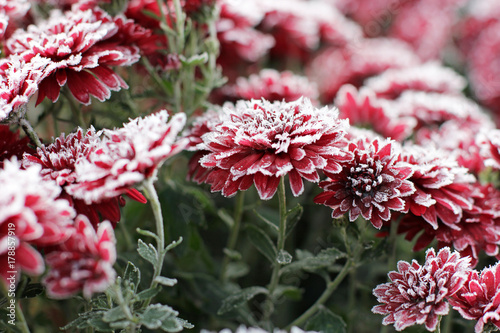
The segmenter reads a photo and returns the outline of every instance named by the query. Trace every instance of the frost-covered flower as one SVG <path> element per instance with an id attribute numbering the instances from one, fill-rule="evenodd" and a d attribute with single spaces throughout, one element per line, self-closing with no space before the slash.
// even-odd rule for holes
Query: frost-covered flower
<path id="1" fill-rule="evenodd" d="M 19 131 L 13 132 L 10 130 L 8 125 L 0 125 L 0 169 L 3 168 L 3 164 L 5 160 L 10 160 L 14 155 L 18 160 L 22 159 L 24 152 L 33 153 L 34 151 L 28 144 L 30 141 L 28 137 L 20 138 L 19 135 Z"/>
<path id="2" fill-rule="evenodd" d="M 114 281 L 116 274 L 113 268 L 116 258 L 115 239 L 113 229 L 110 223 L 106 221 L 100 223 L 96 231 L 85 216 L 79 215 L 75 220 L 74 229 L 69 239 L 49 252 L 45 257 L 49 272 L 43 279 L 48 295 L 53 298 L 67 298 L 81 291 L 86 298 L 90 298 L 92 294 L 106 290 Z"/>
<path id="3" fill-rule="evenodd" d="M 8 272 L 15 271 L 18 276 L 23 272 L 33 275 L 39 275 L 44 272 L 45 266 L 41 255 L 36 248 L 58 244 L 66 240 L 69 236 L 75 213 L 66 200 L 58 199 L 61 189 L 53 182 L 43 180 L 40 174 L 40 167 L 34 166 L 24 170 L 20 168 L 20 163 L 14 158 L 10 160 L 6 160 L 0 174 L 0 276 L 5 279 L 9 276 Z M 14 262 L 8 260 L 8 256 L 16 258 Z"/>
<path id="4" fill-rule="evenodd" d="M 0 40 L 2 41 L 7 38 L 18 28 L 24 23 L 23 20 L 27 14 L 31 6 L 30 0 L 0 0 Z"/>
<path id="5" fill-rule="evenodd" d="M 268 331 L 260 328 L 254 327 L 248 327 L 248 328 L 242 325 L 237 328 L 234 332 L 235 333 L 268 333 Z M 315 331 L 305 331 L 295 326 L 294 326 L 290 329 L 290 333 L 319 333 Z M 277 329 L 276 329 L 271 333 L 285 333 L 288 332 L 283 330 Z M 233 332 L 229 329 L 224 329 L 219 332 L 220 333 L 231 333 Z M 215 332 L 205 330 L 201 330 L 201 333 L 217 333 Z"/>
<path id="6" fill-rule="evenodd" d="M 76 198 L 84 200 L 87 204 L 113 198 L 119 195 L 129 192 L 132 187 L 139 184 L 146 179 L 154 175 L 155 170 L 169 157 L 183 150 L 187 143 L 187 139 L 177 140 L 177 135 L 182 129 L 186 120 L 185 114 L 181 113 L 174 115 L 168 124 L 168 112 L 164 110 L 143 118 L 135 118 L 121 128 L 113 130 L 104 129 L 103 133 L 104 137 L 98 147 L 90 153 L 86 159 L 80 159 L 75 166 L 75 170 L 78 183 L 67 186 L 66 191 Z"/>
<path id="7" fill-rule="evenodd" d="M 486 166 L 490 166 L 498 171 L 500 168 L 500 130 L 494 129 L 486 132 L 487 133 L 482 134 L 480 139 L 481 143 L 481 155 L 485 157 L 485 162 L 484 162 Z"/>
<path id="8" fill-rule="evenodd" d="M 473 202 L 470 196 L 471 192 L 471 185 L 475 180 L 474 176 L 468 173 L 468 170 L 458 165 L 458 163 L 444 152 L 429 147 L 411 146 L 406 146 L 401 156 L 401 160 L 411 164 L 415 170 L 410 179 L 415 186 L 416 192 L 405 199 L 407 207 L 405 211 L 421 217 L 435 229 L 439 228 L 438 221 L 440 221 L 449 227 L 459 229 L 454 225 L 462 218 L 462 209 L 472 209 Z M 422 244 L 419 248 L 421 249 L 428 244 Z"/>
<path id="9" fill-rule="evenodd" d="M 315 203 L 322 204 L 332 208 L 332 218 L 341 218 L 345 213 L 349 213 L 349 221 L 355 221 L 360 214 L 377 228 L 380 229 L 385 221 L 389 221 L 391 217 L 391 211 L 403 211 L 405 207 L 404 198 L 415 192 L 414 186 L 408 179 L 413 173 L 413 167 L 406 163 L 401 163 L 397 161 L 399 154 L 398 145 L 393 141 L 376 139 L 372 141 L 367 139 L 361 139 L 349 143 L 348 150 L 354 155 L 354 159 L 341 164 L 341 171 L 335 175 L 326 170 L 324 174 L 330 178 L 318 184 L 325 190 L 314 198 Z"/>
<path id="10" fill-rule="evenodd" d="M 64 133 L 51 144 L 37 148 L 36 152 L 25 154 L 22 163 L 25 168 L 31 165 L 38 165 L 42 166 L 41 174 L 45 179 L 52 180 L 58 184 L 63 190 L 60 196 L 68 200 L 74 208 L 78 214 L 83 214 L 87 216 L 95 228 L 101 220 L 108 220 L 115 225 L 120 219 L 120 211 L 119 207 L 125 204 L 124 198 L 118 196 L 112 197 L 88 204 L 82 200 L 71 196 L 65 190 L 67 186 L 80 183 L 80 180 L 75 171 L 75 166 L 80 160 L 87 159 L 91 153 L 97 149 L 101 142 L 100 137 L 100 132 L 96 133 L 95 129 L 92 127 L 85 132 L 81 127 L 77 131 L 66 136 Z M 146 202 L 145 198 L 135 189 L 128 189 L 125 193 L 130 197 L 142 203 Z"/>
<path id="11" fill-rule="evenodd" d="M 411 90 L 451 94 L 459 94 L 465 87 L 467 83 L 465 79 L 450 68 L 445 67 L 437 62 L 429 62 L 424 64 L 411 67 L 396 69 L 389 69 L 378 76 L 367 79 L 365 85 L 374 91 L 377 97 L 392 99 L 399 97 L 401 93 L 407 90 Z"/>
<path id="12" fill-rule="evenodd" d="M 500 329 L 500 262 L 492 266 L 484 268 L 480 273 L 475 270 L 469 271 L 467 280 L 463 286 L 454 296 L 449 299 L 450 304 L 467 320 L 477 320 L 475 327 L 475 333 L 482 333 L 485 325 L 491 323 Z"/>
<path id="13" fill-rule="evenodd" d="M 373 38 L 371 39 L 361 39 L 355 43 L 348 44 L 342 48 L 333 47 L 326 49 L 318 54 L 309 64 L 307 70 L 307 74 L 311 81 L 317 82 L 322 101 L 329 103 L 333 100 L 339 88 L 344 84 L 349 83 L 357 87 L 361 85 L 366 78 L 379 74 L 390 68 L 398 68 L 411 67 L 420 63 L 419 59 L 415 56 L 412 50 L 405 43 L 395 39 L 381 38 Z"/>
<path id="14" fill-rule="evenodd" d="M 46 76 L 39 86 L 37 105 L 46 97 L 54 102 L 58 99 L 61 87 L 67 84 L 69 90 L 76 99 L 83 104 L 89 104 L 91 95 L 102 101 L 110 97 L 110 91 L 128 87 L 122 78 L 112 70 L 109 66 L 126 66 L 134 63 L 139 60 L 139 49 L 135 46 L 114 44 L 107 40 L 119 31 L 119 27 L 101 11 L 85 10 L 68 11 L 63 13 L 54 9 L 48 20 L 29 26 L 27 30 L 17 30 L 5 44 L 7 54 L 36 54 L 51 60 L 50 67 L 46 69 Z"/>
<path id="15" fill-rule="evenodd" d="M 426 259 L 423 267 L 415 260 L 410 263 L 403 261 L 398 261 L 398 271 L 393 271 L 388 274 L 391 282 L 379 285 L 372 292 L 377 297 L 377 301 L 383 304 L 372 307 L 372 312 L 379 314 L 386 315 L 383 320 L 384 325 L 394 324 L 396 330 L 400 331 L 415 324 L 425 324 L 427 331 L 434 331 L 438 323 L 438 317 L 449 314 L 449 305 L 446 300 L 453 296 L 464 284 L 467 278 L 467 274 L 470 269 L 469 264 L 469 257 L 461 258 L 458 252 L 451 253 L 450 248 L 442 248 L 436 255 L 435 250 L 431 248 L 426 253 Z"/>
<path id="16" fill-rule="evenodd" d="M 273 69 L 263 69 L 257 74 L 253 74 L 246 78 L 241 77 L 236 80 L 235 84 L 224 87 L 222 91 L 225 101 L 236 101 L 242 99 L 246 100 L 263 98 L 269 101 L 280 101 L 291 102 L 296 100 L 301 97 L 306 97 L 313 101 L 318 99 L 319 94 L 315 83 L 311 82 L 305 77 L 297 75 L 289 71 L 279 72 Z"/>
<path id="17" fill-rule="evenodd" d="M 272 198 L 278 188 L 279 178 L 288 175 L 292 193 L 296 196 L 300 195 L 304 189 L 302 178 L 314 182 L 319 181 L 318 169 L 336 173 L 342 169 L 340 163 L 353 159 L 351 154 L 340 149 L 344 144 L 343 137 L 348 126 L 347 121 L 338 119 L 338 110 L 325 107 L 320 109 L 314 108 L 309 99 L 302 98 L 293 102 L 270 102 L 265 100 L 239 101 L 234 108 L 224 107 L 220 123 L 210 132 L 202 136 L 203 143 L 197 147 L 210 152 L 200 159 L 201 166 L 211 170 L 205 181 L 212 185 L 212 191 L 222 191 L 223 196 L 232 196 L 239 190 L 246 190 L 254 183 L 261 199 L 266 200 Z"/>
<path id="18" fill-rule="evenodd" d="M 28 54 L 22 55 L 11 55 L 10 57 L 0 60 L 0 121 L 12 120 L 15 121 L 25 115 L 19 111 L 20 107 L 26 105 L 31 97 L 36 93 L 41 83 L 47 76 L 53 68 L 50 59 L 42 57 L 38 55 L 33 56 Z"/>
<path id="19" fill-rule="evenodd" d="M 338 93 L 334 104 L 340 109 L 340 118 L 348 118 L 351 125 L 360 126 L 367 126 L 381 135 L 399 141 L 403 140 L 411 135 L 413 129 L 416 125 L 415 119 L 408 117 L 400 117 L 392 112 L 391 105 L 388 101 L 378 99 L 372 91 L 368 88 L 363 87 L 359 91 L 351 85 L 348 84 L 341 87 Z"/>

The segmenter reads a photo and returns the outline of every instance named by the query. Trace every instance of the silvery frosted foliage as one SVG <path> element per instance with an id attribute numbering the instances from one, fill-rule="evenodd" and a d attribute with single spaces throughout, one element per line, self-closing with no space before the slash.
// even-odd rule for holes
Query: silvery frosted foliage
<path id="1" fill-rule="evenodd" d="M 341 170 L 334 175 L 325 169 L 325 174 L 328 178 L 318 184 L 325 190 L 314 198 L 314 202 L 325 205 L 333 209 L 332 218 L 339 218 L 347 214 L 351 222 L 356 220 L 360 215 L 378 229 L 382 227 L 383 223 L 391 220 L 391 211 L 403 211 L 405 207 L 405 198 L 414 193 L 415 188 L 409 179 L 413 173 L 413 167 L 407 163 L 398 161 L 400 150 L 399 145 L 391 140 L 359 138 L 355 141 L 349 142 L 347 150 L 353 154 L 354 158 L 341 164 Z"/>
<path id="2" fill-rule="evenodd" d="M 384 325 L 394 324 L 396 330 L 401 331 L 410 326 L 423 323 L 428 331 L 435 331 L 439 321 L 438 317 L 449 314 L 449 306 L 447 299 L 455 294 L 465 284 L 469 267 L 469 257 L 461 258 L 458 252 L 451 252 L 449 248 L 442 248 L 436 255 L 436 251 L 432 248 L 427 250 L 425 263 L 421 266 L 417 261 L 413 260 L 411 264 L 405 261 L 398 261 L 398 271 L 393 271 L 388 274 L 391 282 L 379 285 L 373 290 L 373 294 L 377 297 L 377 301 L 382 304 L 371 308 L 374 313 L 386 315 L 383 320 Z"/>
<path id="3" fill-rule="evenodd" d="M 463 318 L 470 320 L 477 320 L 475 327 L 475 333 L 479 333 L 483 332 L 484 326 L 490 323 L 500 329 L 500 262 L 492 266 L 486 267 L 480 272 L 472 269 L 468 274 L 467 279 L 461 289 L 449 300 L 454 309 L 458 311 Z"/>
<path id="4" fill-rule="evenodd" d="M 234 332 L 235 333 L 268 333 L 269 331 L 260 328 L 252 327 L 239 326 Z M 290 329 L 289 333 L 319 333 L 315 331 L 305 331 L 295 326 Z M 274 329 L 273 333 L 287 333 L 287 331 L 282 330 L 278 329 Z M 224 329 L 220 331 L 218 332 L 220 333 L 234 333 L 229 329 Z M 201 333 L 217 333 L 212 331 L 202 330 Z"/>
<path id="5" fill-rule="evenodd" d="M 341 149 L 345 144 L 343 138 L 348 127 L 347 120 L 338 120 L 338 110 L 325 107 L 317 110 L 308 99 L 302 98 L 293 102 L 271 102 L 264 100 L 239 101 L 234 108 L 224 108 L 220 123 L 211 131 L 202 136 L 203 143 L 198 145 L 198 149 L 210 151 L 199 160 L 202 167 L 210 169 L 206 182 L 212 185 L 212 191 L 222 191 L 223 196 L 232 196 L 239 190 L 246 190 L 254 183 L 261 199 L 266 200 L 272 198 L 277 189 L 280 177 L 288 175 L 292 193 L 296 196 L 300 195 L 304 189 L 302 178 L 312 182 L 319 182 L 318 169 L 336 173 L 341 170 L 340 163 L 352 159 L 351 154 Z"/>
<path id="6" fill-rule="evenodd" d="M 56 245 L 66 240 L 71 232 L 70 228 L 72 224 L 75 213 L 67 200 L 57 198 L 62 190 L 53 181 L 45 181 L 40 174 L 40 166 L 33 166 L 23 170 L 15 157 L 11 160 L 6 160 L 0 172 L 0 275 L 4 279 L 9 276 L 8 272 L 15 271 L 18 279 L 22 271 L 31 275 L 39 275 L 43 273 L 45 268 L 42 256 L 39 251 L 43 247 Z M 14 255 L 15 261 L 8 263 L 8 237 L 14 237 L 16 241 Z M 10 229 L 14 235 L 8 235 Z"/>
<path id="7" fill-rule="evenodd" d="M 183 128 L 186 120 L 185 114 L 181 113 L 174 115 L 167 124 L 169 115 L 165 109 L 157 113 L 144 117 L 131 120 L 121 128 L 113 130 L 106 129 L 102 132 L 104 136 L 98 148 L 92 151 L 87 158 L 79 161 L 75 166 L 75 170 L 78 183 L 70 185 L 66 188 L 67 192 L 76 198 L 84 200 L 88 204 L 115 197 L 128 192 L 133 186 L 138 185 L 146 179 L 154 175 L 155 170 L 169 157 L 183 150 L 187 143 L 187 139 L 177 139 L 177 136 Z"/>
<path id="8" fill-rule="evenodd" d="M 365 86 L 371 88 L 378 97 L 389 98 L 397 98 L 403 91 L 412 90 L 452 94 L 460 94 L 467 84 L 465 78 L 461 76 L 450 68 L 445 67 L 437 62 L 433 61 L 416 66 L 398 69 L 390 69 L 375 77 L 370 78 L 365 82 Z"/>
<path id="9" fill-rule="evenodd" d="M 0 60 L 0 121 L 10 120 L 15 121 L 19 118 L 24 116 L 23 112 L 18 112 L 19 108 L 27 104 L 32 96 L 36 93 L 42 80 L 47 76 L 53 66 L 50 59 L 38 55 L 22 54 L 20 55 L 13 55 L 7 58 Z"/>

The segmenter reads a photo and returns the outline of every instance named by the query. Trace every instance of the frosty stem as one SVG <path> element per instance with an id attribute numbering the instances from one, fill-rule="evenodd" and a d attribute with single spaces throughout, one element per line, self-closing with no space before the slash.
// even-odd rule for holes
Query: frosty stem
<path id="1" fill-rule="evenodd" d="M 163 218 L 160 204 L 157 193 L 154 186 L 154 182 L 156 179 L 156 170 L 153 175 L 144 181 L 143 188 L 145 195 L 149 201 L 151 205 L 153 212 L 156 226 L 157 244 L 158 259 L 154 268 L 154 273 L 153 278 L 151 284 L 151 288 L 156 287 L 158 283 L 156 279 L 161 273 L 162 268 L 165 255 L 165 234 L 163 222 Z"/>
<path id="2" fill-rule="evenodd" d="M 20 332 L 25 333 L 30 333 L 30 330 L 27 324 L 26 319 L 22 310 L 19 303 L 20 300 L 17 300 L 16 305 L 16 325 L 20 330 Z"/>
<path id="3" fill-rule="evenodd" d="M 237 192 L 236 201 L 236 205 L 233 217 L 233 224 L 231 227 L 231 231 L 226 248 L 227 250 L 231 251 L 235 249 L 236 244 L 238 237 L 240 228 L 243 209 L 244 201 L 244 191 Z M 221 269 L 220 276 L 221 281 L 226 281 L 226 276 L 225 276 L 228 263 L 229 265 L 230 258 L 226 252 L 224 259 Z"/>
<path id="4" fill-rule="evenodd" d="M 286 197 L 284 181 L 284 177 L 281 177 L 278 189 L 279 210 L 280 214 L 280 220 L 278 234 L 277 246 L 277 250 L 278 256 L 284 249 L 285 242 L 286 236 L 286 224 L 287 220 Z M 269 319 L 274 310 L 273 298 L 273 294 L 275 290 L 278 285 L 279 279 L 279 273 L 281 266 L 276 257 L 273 265 L 273 269 L 270 282 L 268 289 L 268 298 L 266 301 L 266 311 L 264 317 L 265 321 Z"/>
<path id="5" fill-rule="evenodd" d="M 19 123 L 20 125 L 23 129 L 26 134 L 34 144 L 38 147 L 42 147 L 42 144 L 36 133 L 28 120 L 23 117 L 24 118 L 19 119 Z"/>

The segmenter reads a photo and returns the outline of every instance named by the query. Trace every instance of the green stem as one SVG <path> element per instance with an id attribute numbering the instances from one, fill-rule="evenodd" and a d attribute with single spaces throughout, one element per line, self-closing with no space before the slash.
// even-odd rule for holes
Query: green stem
<path id="1" fill-rule="evenodd" d="M 238 237 L 241 224 L 242 215 L 244 202 L 244 191 L 237 192 L 236 200 L 236 204 L 233 219 L 233 224 L 231 229 L 231 233 L 229 237 L 227 242 L 226 249 L 230 251 L 234 250 L 237 242 Z M 223 263 L 221 268 L 220 277 L 221 282 L 226 280 L 226 276 L 225 276 L 228 263 L 229 265 L 230 258 L 226 253 L 224 257 Z"/>
<path id="2" fill-rule="evenodd" d="M 391 222 L 390 227 L 390 232 L 388 241 L 389 243 L 389 249 L 388 266 L 388 270 L 390 271 L 395 270 L 397 258 L 396 260 L 397 240 L 397 231 L 400 219 L 403 217 L 401 215 L 401 217 Z"/>
<path id="3" fill-rule="evenodd" d="M 438 316 L 438 322 L 436 328 L 434 332 L 437 333 L 441 333 L 440 325 L 441 323 L 442 316 Z"/>
<path id="4" fill-rule="evenodd" d="M 27 323 L 26 319 L 22 310 L 19 303 L 20 301 L 18 298 L 16 301 L 16 325 L 20 330 L 23 333 L 30 333 L 30 330 Z"/>
<path id="5" fill-rule="evenodd" d="M 354 266 L 354 260 L 348 260 L 342 269 L 333 281 L 329 282 L 326 289 L 322 294 L 310 308 L 299 317 L 287 326 L 286 330 L 289 330 L 293 326 L 300 326 L 308 319 L 317 312 L 330 297 L 344 279 L 349 273 Z"/>
<path id="6" fill-rule="evenodd" d="M 34 144 L 38 147 L 42 147 L 43 145 L 40 140 L 37 134 L 36 133 L 28 120 L 24 118 L 20 118 L 19 121 L 20 126 L 21 126 L 26 134 Z"/>
<path id="7" fill-rule="evenodd" d="M 287 218 L 286 215 L 287 211 L 286 206 L 286 197 L 284 181 L 284 177 L 281 177 L 280 182 L 278 188 L 278 195 L 280 216 L 280 220 L 278 234 L 277 246 L 277 250 L 278 256 L 284 249 L 285 242 L 286 236 L 286 222 Z M 278 285 L 279 279 L 279 275 L 281 264 L 276 260 L 275 260 L 272 273 L 271 278 L 268 289 L 269 293 L 266 302 L 266 311 L 264 317 L 265 320 L 268 320 L 274 311 L 274 305 L 273 294 L 275 290 Z"/>
<path id="8" fill-rule="evenodd" d="M 160 203 L 158 197 L 157 193 L 153 184 L 156 179 L 156 171 L 151 177 L 144 181 L 142 185 L 143 187 L 144 193 L 151 205 L 153 212 L 155 220 L 156 228 L 156 233 L 158 237 L 157 241 L 157 245 L 158 259 L 156 264 L 154 268 L 154 273 L 153 278 L 151 284 L 151 288 L 156 287 L 158 283 L 155 281 L 158 276 L 160 276 L 166 252 L 165 249 L 165 235 L 162 212 Z"/>

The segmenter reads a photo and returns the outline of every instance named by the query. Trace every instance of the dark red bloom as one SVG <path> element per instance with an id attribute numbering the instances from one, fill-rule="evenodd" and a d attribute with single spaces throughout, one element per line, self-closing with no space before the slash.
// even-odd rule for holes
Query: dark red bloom
<path id="1" fill-rule="evenodd" d="M 85 216 L 80 215 L 76 218 L 73 232 L 69 239 L 46 255 L 46 262 L 49 269 L 48 273 L 43 280 L 48 295 L 53 298 L 67 298 L 81 291 L 88 300 L 94 293 L 105 291 L 114 281 L 116 274 L 113 268 L 116 257 L 115 239 L 113 229 L 110 223 L 106 221 L 100 223 L 96 231 Z"/>
<path id="2" fill-rule="evenodd" d="M 389 221 L 391 217 L 391 211 L 403 211 L 405 207 L 404 197 L 407 197 L 415 192 L 415 188 L 409 180 L 413 173 L 413 167 L 406 163 L 397 162 L 399 156 L 398 145 L 393 141 L 359 139 L 354 142 L 350 142 L 347 150 L 354 155 L 354 159 L 341 163 L 341 172 L 333 174 L 325 170 L 325 174 L 330 178 L 318 184 L 325 190 L 314 198 L 315 203 L 322 204 L 332 208 L 332 218 L 339 218 L 348 212 L 350 221 L 356 220 L 359 215 L 373 224 L 376 228 L 380 229 L 385 221 Z"/>
<path id="3" fill-rule="evenodd" d="M 447 315 L 449 311 L 449 305 L 446 300 L 453 296 L 463 286 L 466 281 L 469 269 L 469 257 L 461 258 L 457 252 L 451 253 L 450 248 L 443 248 L 437 253 L 431 248 L 426 253 L 426 260 L 423 267 L 414 260 L 410 263 L 403 261 L 398 261 L 398 271 L 393 271 L 388 274 L 391 282 L 379 285 L 372 291 L 378 302 L 383 303 L 372 308 L 372 312 L 386 316 L 383 321 L 384 325 L 394 324 L 396 330 L 401 331 L 410 326 L 423 323 L 428 331 L 434 331 L 439 323 L 439 316 Z"/>
<path id="4" fill-rule="evenodd" d="M 3 168 L 3 164 L 5 160 L 9 160 L 14 156 L 19 160 L 21 160 L 24 153 L 32 153 L 35 151 L 27 144 L 31 143 L 29 137 L 19 138 L 19 131 L 13 132 L 10 130 L 8 125 L 0 125 L 0 169 Z"/>
<path id="5" fill-rule="evenodd" d="M 477 320 L 475 327 L 475 333 L 482 333 L 485 325 L 491 323 L 500 329 L 500 262 L 492 266 L 484 268 L 480 273 L 474 270 L 468 272 L 468 277 L 463 286 L 454 296 L 449 299 L 450 304 L 461 314 L 463 318 L 470 320 Z"/>
<path id="6" fill-rule="evenodd" d="M 337 119 L 337 111 L 326 107 L 319 109 L 314 108 L 308 99 L 300 99 L 293 102 L 277 102 L 271 103 L 265 100 L 239 101 L 234 108 L 224 107 L 220 123 L 202 137 L 203 143 L 198 145 L 199 150 L 210 151 L 200 159 L 200 165 L 210 170 L 205 181 L 212 185 L 212 191 L 222 191 L 223 196 L 232 196 L 239 190 L 247 190 L 254 183 L 261 199 L 266 200 L 272 198 L 277 189 L 280 177 L 289 176 L 290 186 L 295 197 L 300 195 L 304 189 L 302 178 L 314 182 L 319 181 L 318 169 L 335 173 L 341 170 L 340 164 L 351 159 L 351 154 L 340 149 L 345 144 L 343 138 L 348 122 Z"/>

